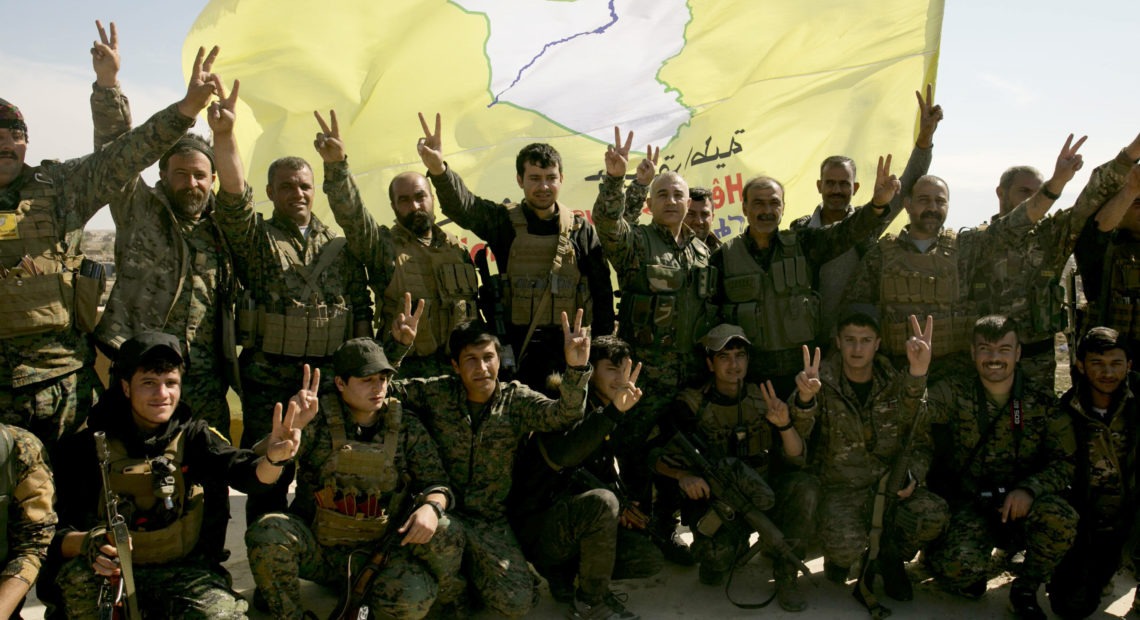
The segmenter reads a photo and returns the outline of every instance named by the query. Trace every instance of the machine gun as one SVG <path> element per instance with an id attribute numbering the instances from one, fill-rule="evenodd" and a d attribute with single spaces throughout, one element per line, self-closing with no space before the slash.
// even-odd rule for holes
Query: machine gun
<path id="1" fill-rule="evenodd" d="M 405 501 L 405 507 L 397 513 L 397 517 L 389 521 L 388 526 L 373 550 L 368 562 L 354 578 L 352 570 L 352 558 L 357 552 L 350 554 L 348 561 L 346 586 L 328 620 L 388 620 L 392 616 L 367 607 L 366 600 L 374 585 L 374 579 L 387 564 L 392 552 L 398 545 L 401 539 L 398 529 L 411 515 L 418 508 L 410 501 Z"/>
<path id="2" fill-rule="evenodd" d="M 503 289 L 501 276 L 491 274 L 487 256 L 488 249 L 485 245 L 475 252 L 473 259 L 483 284 L 479 287 L 478 304 L 486 323 L 502 340 L 501 370 L 505 370 L 507 379 L 516 373 L 516 358 L 512 345 L 507 342 L 506 309 L 503 300 Z"/>
<path id="3" fill-rule="evenodd" d="M 107 620 L 121 616 L 127 620 L 141 620 L 133 571 L 133 561 L 129 533 L 126 521 L 119 511 L 119 498 L 110 485 L 110 453 L 105 432 L 99 431 L 93 434 L 102 478 L 106 514 L 107 530 L 118 553 L 118 561 L 120 572 L 118 579 L 107 578 L 101 587 L 98 602 L 100 618 Z"/>

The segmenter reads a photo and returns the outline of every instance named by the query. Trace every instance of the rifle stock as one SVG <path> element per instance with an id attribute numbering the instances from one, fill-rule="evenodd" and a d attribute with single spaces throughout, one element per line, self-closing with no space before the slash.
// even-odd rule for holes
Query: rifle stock
<path id="1" fill-rule="evenodd" d="M 510 373 L 515 372 L 516 359 L 513 348 L 506 340 L 507 333 L 506 324 L 506 309 L 503 300 L 503 291 L 501 276 L 491 274 L 487 256 L 488 248 L 484 246 L 475 252 L 473 260 L 483 282 L 479 289 L 479 306 L 487 325 L 491 326 L 503 342 L 502 364 L 504 369 Z"/>
<path id="2" fill-rule="evenodd" d="M 107 528 L 112 543 L 117 550 L 120 573 L 117 584 L 108 578 L 101 588 L 99 598 L 100 612 L 103 617 L 115 617 L 115 609 L 121 609 L 123 616 L 128 620 L 142 620 L 138 606 L 136 586 L 133 574 L 133 561 L 129 531 L 125 520 L 118 510 L 118 497 L 110 486 L 110 454 L 105 432 L 99 431 L 93 434 L 101 473 L 104 494 Z"/>
<path id="3" fill-rule="evenodd" d="M 366 604 L 365 600 L 372 589 L 374 578 L 387 564 L 391 553 L 400 540 L 399 527 L 409 518 L 417 507 L 408 502 L 409 505 L 390 521 L 383 535 L 377 543 L 367 563 L 353 580 L 352 576 L 352 553 L 348 561 L 348 581 L 345 589 L 329 617 L 329 620 L 367 620 L 371 618 L 378 620 L 387 620 L 390 616 L 378 610 L 371 610 Z"/>

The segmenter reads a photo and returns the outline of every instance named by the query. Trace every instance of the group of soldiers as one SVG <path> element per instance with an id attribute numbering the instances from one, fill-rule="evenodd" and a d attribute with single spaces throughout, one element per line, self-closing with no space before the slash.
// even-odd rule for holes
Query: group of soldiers
<path id="1" fill-rule="evenodd" d="M 238 90 L 211 71 L 219 49 L 198 51 L 185 97 L 135 128 L 117 78 L 120 61 L 114 24 L 92 48 L 94 153 L 74 160 L 25 164 L 29 131 L 17 106 L 0 99 L 0 452 L 6 569 L 0 584 L 0 616 L 16 615 L 33 582 L 51 617 L 96 617 L 115 604 L 149 617 L 244 617 L 247 609 L 224 568 L 229 487 L 247 492 L 245 539 L 257 605 L 278 618 L 306 618 L 299 578 L 333 586 L 381 618 L 456 617 L 482 607 L 508 617 L 524 616 L 538 602 L 537 572 L 572 618 L 637 618 L 609 582 L 657 574 L 666 562 L 698 566 L 700 584 L 721 585 L 761 548 L 773 557 L 774 599 L 786 611 L 808 608 L 799 580 L 806 554 L 822 551 L 827 581 L 856 584 L 856 600 L 881 617 L 875 578 L 895 601 L 915 596 L 907 567 L 919 554 L 940 585 L 967 598 L 985 596 L 995 548 L 1025 553 L 1010 589 L 1010 608 L 1021 618 L 1045 618 L 1037 593 L 1044 583 L 1053 611 L 1066 619 L 1089 616 L 1129 552 L 1135 512 L 1138 407 L 1130 375 L 1140 324 L 1140 136 L 1095 171 L 1071 207 L 1045 216 L 1084 162 L 1070 135 L 1049 178 L 1025 165 L 1001 175 L 998 213 L 988 225 L 956 232 L 946 228 L 949 184 L 927 172 L 942 109 L 918 92 L 919 134 L 901 179 L 891 173 L 892 156 L 879 158 L 870 201 L 855 208 L 856 162 L 836 155 L 821 163 L 816 212 L 781 229 L 785 189 L 774 177 L 756 176 L 742 188 L 747 230 L 727 240 L 710 233 L 711 196 L 673 171 L 659 172 L 653 148 L 626 183 L 633 135 L 616 129 L 590 222 L 558 201 L 564 172 L 558 151 L 546 144 L 528 144 L 516 157 L 519 204 L 475 197 L 445 160 L 440 118 L 419 117 L 424 133 L 416 148 L 427 173 L 402 172 L 388 185 L 394 225 L 377 224 L 355 186 L 335 111 L 316 116 L 326 196 L 342 237 L 312 214 L 315 174 L 306 159 L 285 156 L 270 165 L 266 189 L 273 215 L 258 215 L 234 136 Z M 1054 337 L 1067 322 L 1062 272 L 1074 250 L 1089 303 L 1078 318 L 1072 389 L 1056 398 Z M 104 267 L 82 256 L 83 226 L 106 203 L 116 221 L 115 284 L 100 316 Z M 444 215 L 487 242 L 499 274 L 436 224 L 436 199 Z M 231 388 L 241 395 L 241 448 L 229 445 Z M 114 360 L 107 385 L 94 373 L 95 348 Z M 213 142 L 186 132 L 204 112 Z M 150 188 L 138 174 L 157 160 L 161 180 Z M 903 209 L 909 220 L 899 235 L 882 234 Z M 621 295 L 615 314 L 612 266 Z"/>

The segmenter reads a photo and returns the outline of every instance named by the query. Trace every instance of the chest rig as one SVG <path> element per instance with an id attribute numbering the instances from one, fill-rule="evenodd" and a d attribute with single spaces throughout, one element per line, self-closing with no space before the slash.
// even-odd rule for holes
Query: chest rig
<path id="1" fill-rule="evenodd" d="M 561 312 L 573 317 L 578 307 L 584 310 L 583 325 L 592 323 L 592 306 L 588 279 L 581 273 L 577 255 L 569 237 L 582 225 L 574 217 L 573 212 L 563 206 L 558 206 L 558 235 L 534 235 L 528 231 L 526 216 L 522 205 L 513 204 L 506 207 L 515 235 L 508 257 L 505 297 L 509 305 L 510 322 L 517 326 L 524 326 L 532 323 L 539 327 L 561 324 Z"/>
<path id="2" fill-rule="evenodd" d="M 716 403 L 707 398 L 704 390 L 689 388 L 679 393 L 679 398 L 697 418 L 697 429 L 707 439 L 708 445 L 724 451 L 725 456 L 738 458 L 761 474 L 768 472 L 773 441 L 771 429 L 764 416 L 767 407 L 758 392 L 752 385 L 745 384 L 744 393 L 737 403 Z"/>
<path id="3" fill-rule="evenodd" d="M 1041 240 L 1031 232 L 1024 247 L 1010 248 L 998 253 L 990 253 L 975 263 L 977 271 L 973 278 L 970 297 L 976 304 L 978 315 L 1001 314 L 1015 318 L 1026 333 L 1021 334 L 1022 342 L 1032 343 L 1047 339 L 1052 340 L 1053 334 L 1066 328 L 1065 292 L 1061 284 L 1061 266 L 1045 264 L 1052 253 L 1041 247 Z"/>
<path id="4" fill-rule="evenodd" d="M 1090 300 L 1090 315 L 1097 325 L 1108 326 L 1130 339 L 1140 339 L 1140 240 L 1128 238 L 1124 239 L 1117 233 L 1113 233 L 1104 256 L 1102 271 L 1104 280 L 1101 293 L 1096 300 Z"/>

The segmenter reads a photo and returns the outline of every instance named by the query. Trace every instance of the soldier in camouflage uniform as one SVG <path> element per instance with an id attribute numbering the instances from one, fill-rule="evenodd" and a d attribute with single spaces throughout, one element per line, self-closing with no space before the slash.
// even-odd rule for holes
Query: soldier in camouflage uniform
<path id="1" fill-rule="evenodd" d="M 231 384 L 238 388 L 233 308 L 236 283 L 230 250 L 214 216 L 216 200 L 252 201 L 252 194 L 244 194 L 244 175 L 235 177 L 227 163 L 237 155 L 234 140 L 219 140 L 218 153 L 202 138 L 186 134 L 159 158 L 160 182 L 152 189 L 137 175 L 118 185 L 118 192 L 111 196 L 110 207 L 116 226 L 116 281 L 95 332 L 96 343 L 112 359 L 120 345 L 138 331 L 160 330 L 180 338 L 188 351 L 187 390 L 183 397 L 196 414 L 229 436 L 230 412 L 226 395 Z M 97 145 L 128 131 L 131 121 L 127 100 L 120 98 L 115 114 L 95 115 Z M 211 93 L 223 94 L 220 79 L 209 72 L 217 53 L 213 50 L 196 68 L 195 79 L 206 83 Z M 212 192 L 217 162 L 224 194 L 216 198 Z"/>
<path id="2" fill-rule="evenodd" d="M 420 115 L 425 137 L 419 140 L 418 150 L 439 199 L 443 213 L 484 240 L 495 256 L 502 285 L 506 334 L 498 334 L 516 357 L 517 378 L 528 386 L 554 397 L 557 390 L 545 386 L 549 374 L 562 370 L 562 359 L 547 353 L 561 346 L 562 335 L 559 329 L 560 313 L 573 315 L 578 308 L 584 311 L 583 323 L 600 335 L 614 332 L 613 293 L 609 267 L 593 225 L 583 216 L 557 201 L 564 174 L 560 154 L 548 144 L 532 144 L 521 149 L 516 158 L 516 179 L 525 196 L 519 205 L 480 198 L 469 191 L 458 174 L 443 160 L 440 117 L 437 113 L 434 133 Z"/>
<path id="3" fill-rule="evenodd" d="M 0 494 L 4 495 L 0 507 L 0 517 L 4 524 L 4 538 L 0 545 L 0 562 L 4 567 L 0 577 L 0 618 L 18 617 L 26 594 L 35 582 L 47 554 L 55 529 L 57 518 L 52 506 L 55 489 L 51 472 L 47 464 L 42 443 L 30 432 L 22 428 L 0 424 Z"/>
<path id="4" fill-rule="evenodd" d="M 172 618 L 245 618 L 246 602 L 228 587 L 227 576 L 214 561 L 203 532 L 219 525 L 229 515 L 210 499 L 218 494 L 205 491 L 206 487 L 234 488 L 249 493 L 270 490 L 284 467 L 294 456 L 301 441 L 301 430 L 293 427 L 300 410 L 295 402 L 286 416 L 278 406 L 272 432 L 258 453 L 233 448 L 217 431 L 195 416 L 179 398 L 185 360 L 180 342 L 170 334 L 152 331 L 139 333 L 121 346 L 113 372 L 113 385 L 91 412 L 86 430 L 61 444 L 73 457 L 57 465 L 60 526 L 51 550 L 66 561 L 59 575 L 67 615 L 71 618 L 98 618 L 100 589 L 119 574 L 118 551 L 107 535 L 107 514 L 94 433 L 105 432 L 108 450 L 110 492 L 118 497 L 118 510 L 129 530 L 138 605 L 145 616 Z"/>
<path id="5" fill-rule="evenodd" d="M 1121 188 L 1129 171 L 1140 155 L 1140 136 L 1111 160 L 1096 168 L 1073 205 L 1049 215 L 1038 222 L 1024 239 L 1016 245 L 985 249 L 985 258 L 977 261 L 978 268 L 970 292 L 980 314 L 1003 314 L 1017 320 L 1023 333 L 1021 369 L 1043 386 L 1053 387 L 1056 372 L 1055 335 L 1065 327 L 1064 293 L 1061 282 L 1063 269 L 1085 224 L 1104 203 Z M 1016 166 L 1004 171 L 996 191 L 999 201 L 999 213 L 990 222 L 995 221 L 1041 190 L 1043 179 L 1040 172 L 1030 166 Z"/>
<path id="6" fill-rule="evenodd" d="M 252 190 L 240 175 L 240 187 L 220 189 L 213 216 L 232 250 L 236 274 L 244 289 L 237 311 L 239 345 L 243 347 L 239 361 L 241 374 L 243 423 L 241 447 L 250 448 L 270 431 L 274 403 L 288 401 L 301 378 L 304 365 L 327 370 L 332 352 L 351 336 L 371 337 L 372 309 L 364 269 L 344 247 L 346 243 L 311 213 L 314 190 L 312 169 L 305 160 L 293 156 L 276 160 L 269 166 L 267 193 L 273 204 L 273 215 L 268 220 L 253 210 Z M 287 471 L 275 492 L 252 498 L 245 504 L 247 525 L 266 512 L 283 512 L 292 471 Z M 233 141 L 234 114 L 232 97 L 208 117 L 215 142 L 219 145 Z"/>
<path id="7" fill-rule="evenodd" d="M 1122 555 L 1135 525 L 1137 477 L 1137 449 L 1140 438 L 1140 401 L 1131 389 L 1140 379 L 1132 371 L 1131 353 L 1117 331 L 1104 327 L 1093 327 L 1080 341 L 1076 355 L 1077 382 L 1061 399 L 1061 406 L 1072 420 L 1077 439 L 1076 472 L 1071 501 L 1080 514 L 1076 540 L 1046 586 L 1052 610 L 1062 618 L 1085 618 L 1100 606 L 1101 593 L 1121 564 Z"/>
<path id="8" fill-rule="evenodd" d="M 330 112 L 329 124 L 317 114 L 322 130 L 314 143 L 324 162 L 324 190 L 337 223 L 344 230 L 348 249 L 367 269 L 370 284 L 375 294 L 377 325 L 385 331 L 400 310 L 405 292 L 425 301 L 424 319 L 412 349 L 397 365 L 403 377 L 429 377 L 448 374 L 451 370 L 446 344 L 451 331 L 458 323 L 478 317 L 476 299 L 478 279 L 467 248 L 455 237 L 435 224 L 434 204 L 430 185 L 422 174 L 411 172 L 399 174 L 389 183 L 389 196 L 396 222 L 392 228 L 377 224 L 365 207 L 350 171 L 335 112 Z M 390 350 L 391 341 L 385 339 L 385 348 Z"/>
<path id="9" fill-rule="evenodd" d="M 971 327 L 976 317 L 976 308 L 970 296 L 976 273 L 992 248 L 1024 247 L 1026 237 L 1034 223 L 1041 219 L 1067 183 L 1084 164 L 1077 152 L 1085 138 L 1074 143 L 1071 134 L 1058 157 L 1052 178 L 1038 192 L 988 227 L 965 229 L 957 234 L 943 227 L 949 207 L 950 190 L 947 183 L 939 177 L 927 175 L 917 180 L 910 195 L 903 200 L 910 221 L 898 236 L 885 235 L 866 255 L 846 291 L 845 304 L 869 304 L 877 308 L 882 326 L 882 348 L 896 366 L 901 367 L 905 360 L 905 346 L 909 336 L 909 315 L 935 317 L 934 330 L 939 336 L 934 343 L 932 377 L 937 379 L 948 355 L 966 365 L 964 354 L 971 346 Z"/>
<path id="10" fill-rule="evenodd" d="M 372 589 L 363 603 L 378 617 L 422 618 L 436 601 L 456 602 L 466 586 L 460 571 L 464 541 L 444 513 L 455 505 L 435 443 L 415 416 L 402 411 L 400 401 L 387 398 L 388 384 L 395 372 L 378 343 L 365 337 L 346 341 L 333 356 L 334 383 L 319 400 L 319 412 L 305 434 L 299 454 L 297 493 L 288 513 L 268 513 L 247 530 L 245 539 L 254 580 L 274 618 L 302 618 L 305 613 L 298 578 L 316 581 L 344 592 L 354 584 L 346 582 L 348 561 L 353 558 L 352 576 L 359 573 L 383 536 L 400 538 L 400 545 L 392 547 L 385 567 L 373 576 Z M 297 397 L 312 401 L 318 400 L 314 390 Z"/>
<path id="11" fill-rule="evenodd" d="M 56 440 L 79 429 L 99 382 L 92 367 L 93 358 L 85 334 L 93 330 L 103 283 L 82 259 L 83 226 L 123 185 L 151 164 L 193 124 L 195 115 L 206 106 L 212 87 L 196 73 L 183 100 L 161 111 L 139 127 L 91 155 L 63 162 L 47 161 L 36 167 L 25 164 L 29 130 L 17 107 L 0 99 L 0 297 L 6 301 L 0 309 L 0 408 L 0 421 L 31 430 L 52 453 Z M 98 78 L 91 98 L 95 118 L 117 114 L 122 98 L 116 83 L 117 53 L 110 68 L 109 40 L 94 60 Z"/>
<path id="12" fill-rule="evenodd" d="M 948 501 L 952 517 L 944 535 L 927 548 L 927 566 L 944 587 L 965 597 L 979 598 L 985 593 L 992 549 L 999 545 L 1011 552 L 1024 547 L 1025 559 L 1010 589 L 1010 603 L 1015 614 L 1024 618 L 1045 618 L 1035 596 L 1040 584 L 1048 579 L 1075 539 L 1078 514 L 1060 495 L 1073 480 L 1075 441 L 1071 420 L 1059 410 L 1053 393 L 1034 384 L 1017 367 L 1019 340 L 1015 322 L 1005 317 L 989 315 L 976 321 L 972 351 L 975 371 L 949 376 L 929 388 L 928 402 L 936 447 L 933 470 L 928 478 L 932 489 Z"/>
<path id="13" fill-rule="evenodd" d="M 910 600 L 914 594 L 904 566 L 927 543 L 941 535 L 950 516 L 946 501 L 923 487 L 933 451 L 925 400 L 926 374 L 930 360 L 931 324 L 924 333 L 913 320 L 915 334 L 908 349 L 909 371 L 898 372 L 877 352 L 880 341 L 878 321 L 861 309 L 853 309 L 839 321 L 835 345 L 837 353 L 826 358 L 820 370 L 821 391 L 811 407 L 803 408 L 793 402 L 792 416 L 814 418 L 814 434 L 809 441 L 811 469 L 819 476 L 822 489 L 819 532 L 827 579 L 842 585 L 868 546 L 877 494 L 898 494 L 892 519 L 882 524 L 882 540 L 877 559 L 877 573 L 883 576 L 886 594 L 896 600 Z M 902 489 L 882 489 L 906 447 L 908 481 Z"/>
<path id="14" fill-rule="evenodd" d="M 521 446 L 514 469 L 508 516 L 528 558 L 549 583 L 552 595 L 560 602 L 571 603 L 570 618 L 607 617 L 594 610 L 600 603 L 609 607 L 609 618 L 637 618 L 609 593 L 609 579 L 644 578 L 657 574 L 663 566 L 663 556 L 646 535 L 647 518 L 628 497 L 616 468 L 610 438 L 621 418 L 643 395 L 636 383 L 641 367 L 633 368 L 629 345 L 614 336 L 600 336 L 591 342 L 592 375 L 585 419 L 568 432 L 533 433 Z M 575 575 L 578 579 L 577 596 L 574 587 Z"/>
<path id="15" fill-rule="evenodd" d="M 711 253 L 715 251 L 722 243 L 711 229 L 714 207 L 709 189 L 704 187 L 690 187 L 689 192 L 690 203 L 685 215 L 684 222 L 694 233 L 697 239 L 703 241 Z"/>
<path id="16" fill-rule="evenodd" d="M 750 343 L 741 327 L 724 323 L 710 330 L 702 340 L 706 352 L 709 380 L 700 388 L 688 388 L 681 393 L 667 415 L 668 426 L 703 448 L 711 461 L 730 461 L 738 490 L 751 496 L 754 507 L 769 513 L 794 552 L 802 558 L 813 535 L 819 491 L 818 478 L 798 469 L 805 464 L 805 442 L 813 423 L 812 416 L 791 417 L 788 406 L 776 396 L 771 382 L 761 385 L 746 383 Z M 705 585 L 720 585 L 748 548 L 751 531 L 743 519 L 722 522 L 710 503 L 713 498 L 707 481 L 694 469 L 683 449 L 668 442 L 652 454 L 656 472 L 675 480 L 686 499 L 681 506 L 682 518 L 693 532 L 693 552 L 700 562 L 699 579 Z M 797 584 L 797 567 L 781 556 L 773 564 L 778 604 L 786 611 L 803 611 L 808 604 Z M 819 388 L 819 350 L 813 364 L 804 348 L 805 369 L 798 375 L 795 399 L 803 409 L 811 405 Z"/>
<path id="17" fill-rule="evenodd" d="M 392 392 L 410 410 L 415 411 L 436 444 L 455 495 L 455 505 L 449 512 L 453 528 L 457 528 L 464 542 L 464 564 L 467 576 L 485 605 L 506 617 L 524 616 L 537 603 L 537 590 L 522 550 L 506 518 L 506 500 L 511 488 L 511 472 L 520 440 L 530 432 L 565 430 L 583 418 L 587 385 L 590 378 L 588 330 L 582 328 L 582 310 L 578 311 L 573 331 L 566 317 L 562 316 L 566 370 L 560 388 L 560 399 L 552 400 L 516 381 L 506 383 L 498 381 L 500 342 L 480 323 L 467 323 L 454 330 L 449 341 L 455 375 L 427 379 L 413 378 L 396 382 Z"/>

